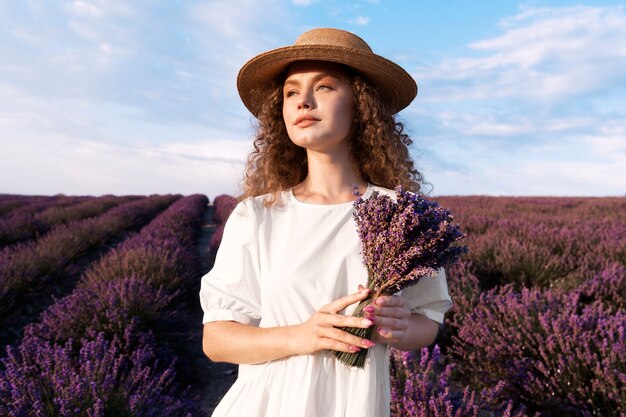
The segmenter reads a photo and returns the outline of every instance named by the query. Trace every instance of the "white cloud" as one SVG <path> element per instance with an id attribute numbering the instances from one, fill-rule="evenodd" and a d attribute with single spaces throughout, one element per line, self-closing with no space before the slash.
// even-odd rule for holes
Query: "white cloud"
<path id="1" fill-rule="evenodd" d="M 260 53 L 293 42 L 287 34 L 290 26 L 284 23 L 289 21 L 289 11 L 280 1 L 272 0 L 261 2 L 253 0 L 235 0 L 226 2 L 219 0 L 198 3 L 190 7 L 188 11 L 191 24 L 189 30 L 198 49 L 196 53 L 199 63 L 198 74 L 207 81 L 213 100 L 230 100 L 240 107 L 236 85 L 236 76 L 240 68 L 247 60 Z M 286 37 L 289 41 L 285 42 Z"/>
<path id="2" fill-rule="evenodd" d="M 70 11 L 74 14 L 88 18 L 94 18 L 98 19 L 104 17 L 108 18 L 115 17 L 131 17 L 136 14 L 136 9 L 133 8 L 131 2 L 119 0 L 75 0 L 68 9 Z"/>
<path id="3" fill-rule="evenodd" d="M 361 26 L 365 26 L 369 23 L 370 19 L 369 17 L 358 15 L 357 17 L 348 21 L 348 23 L 352 23 Z"/>
<path id="4" fill-rule="evenodd" d="M 198 192 L 213 196 L 223 193 L 238 193 L 238 183 L 241 178 L 247 145 L 241 142 L 208 138 L 200 143 L 190 142 L 176 142 L 165 145 L 127 146 L 50 134 L 42 138 L 27 135 L 23 137 L 18 133 L 12 140 L 0 139 L 0 152 L 3 156 L 3 162 L 0 166 L 0 192 L 24 194 L 53 194 L 58 193 L 96 195 L 109 194 L 127 194 L 176 193 L 189 194 Z"/>
<path id="5" fill-rule="evenodd" d="M 244 47 L 257 46 L 267 39 L 268 34 L 276 33 L 278 23 L 284 23 L 284 19 L 288 13 L 283 4 L 276 0 L 270 0 L 263 2 L 252 0 L 235 0 L 226 2 L 218 0 L 197 3 L 189 9 L 190 16 L 200 24 L 196 29 L 209 36 L 204 38 L 214 46 L 218 46 L 222 41 L 230 41 L 224 47 L 234 50 Z"/>
<path id="6" fill-rule="evenodd" d="M 13 5 L 12 12 L 22 17 L 3 21 L 1 33 L 8 40 L 0 45 L 3 59 L 0 63 L 0 79 L 34 97 L 90 97 L 101 99 L 112 92 L 111 88 L 103 87 L 133 58 L 137 43 L 137 32 L 128 19 L 134 15 L 129 6 L 110 2 L 40 2 L 30 1 L 23 6 Z"/>
<path id="7" fill-rule="evenodd" d="M 540 141 L 524 143 L 522 139 L 515 149 L 505 146 L 501 142 L 482 139 L 438 137 L 424 144 L 425 156 L 423 168 L 428 180 L 434 184 L 433 195 L 454 194 L 533 195 L 577 196 L 605 195 L 620 196 L 626 192 L 626 142 L 623 135 L 626 130 L 626 123 L 616 120 L 607 128 L 601 128 L 592 134 L 573 134 L 563 137 L 543 136 Z"/>
<path id="8" fill-rule="evenodd" d="M 517 15 L 501 22 L 504 33 L 497 37 L 470 43 L 469 48 L 480 56 L 447 59 L 436 65 L 420 68 L 414 76 L 423 83 L 432 84 L 434 88 L 427 92 L 425 99 L 439 101 L 497 98 L 523 98 L 551 102 L 568 99 L 573 96 L 601 90 L 617 80 L 626 80 L 626 22 L 626 16 L 622 7 L 600 8 L 579 6 L 570 8 L 538 9 L 525 9 Z"/>
<path id="9" fill-rule="evenodd" d="M 427 116 L 435 120 L 437 124 L 449 131 L 466 136 L 487 137 L 501 137 L 527 135 L 542 133 L 553 133 L 573 131 L 586 128 L 595 128 L 598 122 L 597 118 L 590 116 L 585 117 L 581 116 L 569 117 L 556 116 L 546 117 L 538 117 L 532 114 L 519 114 L 515 111 L 495 113 L 484 110 L 452 110 L 442 111 L 435 108 L 422 109 L 415 112 L 421 116 Z"/>
<path id="10" fill-rule="evenodd" d="M 420 143 L 424 150 L 424 166 L 427 179 L 433 183 L 437 194 L 556 195 L 623 195 L 626 190 L 626 110 L 626 22 L 624 8 L 597 8 L 580 6 L 567 8 L 523 8 L 518 15 L 501 20 L 502 35 L 469 43 L 467 57 L 451 57 L 432 65 L 423 65 L 415 75 L 420 85 L 420 97 L 405 113 L 420 121 Z"/>
<path id="11" fill-rule="evenodd" d="M 0 61 L 0 124 L 0 192 L 48 194 L 58 192 L 69 194 L 193 192 L 218 193 L 235 191 L 243 169 L 243 161 L 249 147 L 245 141 L 250 135 L 249 117 L 236 93 L 234 77 L 243 61 L 264 49 L 279 46 L 274 36 L 284 30 L 285 12 L 272 3 L 259 4 L 255 1 L 196 3 L 179 10 L 177 15 L 157 15 L 164 10 L 156 6 L 131 8 L 123 2 L 93 1 L 84 0 L 51 6 L 33 0 L 30 7 L 14 5 L 25 18 L 13 20 L 0 29 L 12 41 L 0 43 L 0 51 L 4 59 Z M 34 21 L 57 23 L 35 25 Z"/>
<path id="12" fill-rule="evenodd" d="M 600 127 L 598 133 L 594 135 L 584 135 L 579 138 L 587 149 L 588 154 L 608 162 L 608 165 L 613 165 L 618 166 L 622 175 L 617 175 L 617 179 L 621 181 L 625 189 L 626 187 L 626 158 L 626 125 L 623 121 Z"/>
<path id="13" fill-rule="evenodd" d="M 96 17 L 98 18 L 103 16 L 102 10 L 95 5 L 84 1 L 76 1 L 73 3 L 73 7 L 76 14 L 81 15 L 85 15 L 91 17 Z"/>
<path id="14" fill-rule="evenodd" d="M 27 94 L 13 86 L 0 83 L 0 96 L 7 99 L 0 102 L 0 192 L 24 194 L 52 194 L 56 193 L 97 195 L 109 193 L 119 194 L 184 193 L 201 192 L 211 196 L 226 192 L 236 193 L 245 158 L 250 146 L 245 126 L 233 125 L 231 130 L 200 126 L 187 125 L 170 120 L 158 124 L 135 117 L 142 112 L 141 108 L 67 98 L 38 97 Z"/>

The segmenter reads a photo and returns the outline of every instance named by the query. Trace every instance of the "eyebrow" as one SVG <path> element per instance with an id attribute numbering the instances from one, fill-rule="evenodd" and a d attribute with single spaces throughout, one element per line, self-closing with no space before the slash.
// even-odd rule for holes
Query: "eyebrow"
<path id="1" fill-rule="evenodd" d="M 339 81 L 340 79 L 338 76 L 332 73 L 328 72 L 321 72 L 314 76 L 313 78 L 313 82 L 316 82 L 326 77 L 330 77 L 335 79 Z M 287 79 L 284 83 L 283 85 L 285 86 L 290 85 L 298 85 L 302 84 L 299 81 L 291 79 Z"/>

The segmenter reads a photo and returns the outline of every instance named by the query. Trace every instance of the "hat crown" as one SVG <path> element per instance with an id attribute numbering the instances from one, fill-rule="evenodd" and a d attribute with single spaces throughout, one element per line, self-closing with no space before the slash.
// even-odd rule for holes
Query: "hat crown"
<path id="1" fill-rule="evenodd" d="M 237 87 L 244 104 L 255 116 L 259 115 L 263 104 L 267 99 L 267 92 L 283 81 L 284 74 L 290 64 L 299 61 L 325 61 L 345 65 L 361 76 L 377 91 L 382 102 L 387 106 L 388 110 L 394 114 L 408 106 L 417 94 L 417 85 L 411 76 L 399 65 L 374 53 L 366 42 L 358 36 L 350 32 L 332 28 L 319 28 L 310 30 L 300 35 L 292 45 L 277 48 L 260 54 L 247 61 L 240 70 L 237 79 Z"/>
<path id="2" fill-rule="evenodd" d="M 372 50 L 366 42 L 355 34 L 342 30 L 331 28 L 318 28 L 306 32 L 300 35 L 295 41 L 294 45 L 328 45 L 356 49 L 372 53 Z"/>

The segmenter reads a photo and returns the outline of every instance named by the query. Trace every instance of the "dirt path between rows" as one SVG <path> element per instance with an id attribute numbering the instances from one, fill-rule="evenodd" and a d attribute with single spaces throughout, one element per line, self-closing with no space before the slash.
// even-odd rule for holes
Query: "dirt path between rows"
<path id="1" fill-rule="evenodd" d="M 199 372 L 202 376 L 203 387 L 199 391 L 202 409 L 209 417 L 214 409 L 226 392 L 234 382 L 237 376 L 237 366 L 229 363 L 216 363 L 203 356 L 198 362 L 198 366 Z M 212 268 L 214 260 L 209 250 L 209 243 L 216 226 L 213 222 L 213 205 L 208 205 L 205 211 L 200 236 L 198 242 L 198 247 L 202 263 L 202 270 L 204 274 Z M 201 341 L 201 326 L 198 326 L 199 330 L 197 336 L 198 340 Z M 201 316 L 201 310 L 198 311 Z"/>

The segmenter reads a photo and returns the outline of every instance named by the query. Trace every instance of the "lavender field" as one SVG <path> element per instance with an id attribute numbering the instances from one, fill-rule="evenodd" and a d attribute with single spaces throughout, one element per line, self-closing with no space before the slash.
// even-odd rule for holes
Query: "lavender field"
<path id="1" fill-rule="evenodd" d="M 151 196 L 53 197 L 0 195 L 0 416 L 205 416 L 208 410 L 203 396 L 211 380 L 225 377 L 220 373 L 212 374 L 201 351 L 201 316 L 197 297 L 201 277 L 210 267 L 233 202 L 228 196 L 218 196 L 210 206 L 206 196 L 156 195 Z M 455 303 L 433 346 L 409 353 L 392 350 L 392 416 L 626 416 L 626 198 L 523 198 L 519 197 L 437 197 L 441 204 L 450 208 L 466 233 L 469 250 L 462 263 L 447 270 L 450 293 Z M 208 217 L 214 231 L 208 239 L 209 251 L 200 250 L 201 231 Z"/>

